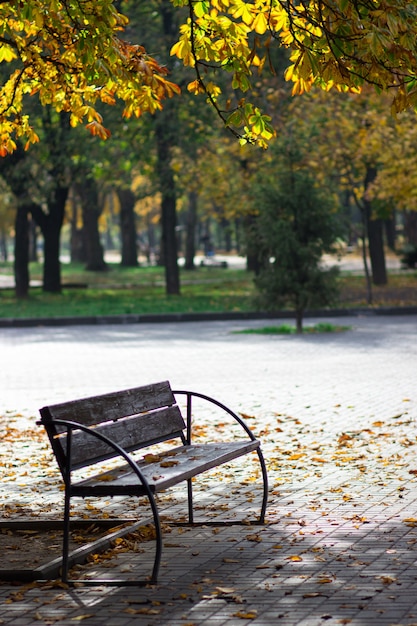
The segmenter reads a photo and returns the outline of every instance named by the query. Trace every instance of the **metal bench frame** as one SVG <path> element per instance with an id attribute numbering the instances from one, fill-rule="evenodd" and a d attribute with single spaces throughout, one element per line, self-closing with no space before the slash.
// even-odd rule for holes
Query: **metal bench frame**
<path id="1" fill-rule="evenodd" d="M 140 448 L 145 449 L 159 440 L 135 446 L 129 451 L 96 429 L 71 419 L 53 418 L 56 408 L 61 415 L 68 405 L 68 414 L 71 415 L 73 402 L 40 408 L 41 420 L 36 423 L 45 427 L 62 474 L 65 487 L 62 562 L 62 581 L 68 584 L 81 583 L 91 585 L 103 584 L 112 585 L 139 585 L 156 584 L 158 577 L 162 552 L 162 534 L 160 518 L 155 500 L 155 494 L 158 490 L 157 486 L 146 478 L 139 464 L 132 457 L 129 452 Z M 69 552 L 70 526 L 70 503 L 72 497 L 105 497 L 105 495 L 129 495 L 144 496 L 148 498 L 152 513 L 156 536 L 155 558 L 151 575 L 145 580 L 122 580 L 118 579 L 74 580 L 69 578 L 70 557 Z M 182 445 L 176 451 L 189 447 L 194 450 L 192 442 L 193 398 L 197 398 L 215 405 L 226 413 L 242 427 L 248 437 L 248 452 L 243 449 L 236 451 L 231 441 L 221 445 L 225 448 L 230 444 L 230 458 L 206 467 L 203 463 L 191 476 L 179 475 L 171 485 L 187 481 L 188 517 L 188 524 L 194 524 L 192 477 L 196 475 L 252 451 L 256 451 L 262 472 L 263 492 L 260 514 L 257 523 L 264 524 L 268 495 L 268 480 L 266 466 L 259 442 L 242 418 L 224 404 L 207 395 L 191 391 L 179 390 L 171 392 L 175 403 L 177 396 L 186 396 L 186 408 L 185 431 L 177 431 L 159 441 L 167 440 L 176 437 L 181 439 Z M 94 493 L 94 489 L 89 490 L 88 485 L 84 486 L 87 481 L 73 483 L 72 474 L 74 470 L 94 464 L 104 459 L 118 456 L 125 460 L 126 465 L 137 478 L 137 486 L 126 487 L 123 493 L 113 491 L 111 484 L 102 483 L 100 493 Z M 74 440 L 74 432 L 79 440 L 81 432 L 87 437 L 91 436 L 109 447 L 109 453 L 104 457 L 91 462 L 73 463 L 74 448 L 78 444 Z M 125 393 L 135 392 L 139 395 L 141 389 L 149 390 L 152 386 L 84 399 L 91 404 L 96 400 L 112 395 L 121 396 Z M 203 452 L 211 444 L 199 444 L 197 449 Z M 167 385 L 170 389 L 168 381 L 154 385 L 156 386 Z M 64 454 L 62 447 L 62 440 L 66 441 Z M 97 477 L 99 481 L 102 476 L 105 472 Z M 84 400 L 74 401 L 79 404 Z"/>

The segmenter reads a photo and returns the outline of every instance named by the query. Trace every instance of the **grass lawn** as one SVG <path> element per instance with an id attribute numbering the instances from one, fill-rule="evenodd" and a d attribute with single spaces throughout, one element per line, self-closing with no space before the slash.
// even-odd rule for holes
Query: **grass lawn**
<path id="1" fill-rule="evenodd" d="M 16 300 L 13 289 L 0 289 L 0 318 L 52 317 L 203 312 L 246 312 L 256 310 L 254 302 L 255 294 L 252 275 L 243 269 L 199 267 L 194 271 L 180 270 L 181 282 L 181 296 L 166 296 L 165 291 L 164 268 L 155 267 L 123 268 L 115 264 L 109 264 L 107 272 L 85 272 L 82 265 L 72 264 L 62 264 L 63 291 L 60 295 L 43 293 L 41 287 L 31 287 L 27 300 Z M 417 271 L 397 272 L 389 275 L 389 284 L 384 287 L 373 287 L 374 306 L 396 306 L 417 305 Z M 366 289 L 364 277 L 345 273 L 341 277 L 341 297 L 338 306 L 342 308 L 366 306 Z M 41 280 L 42 268 L 40 264 L 31 264 L 30 271 L 31 280 Z M 11 263 L 0 263 L 0 275 L 12 275 L 13 269 Z"/>

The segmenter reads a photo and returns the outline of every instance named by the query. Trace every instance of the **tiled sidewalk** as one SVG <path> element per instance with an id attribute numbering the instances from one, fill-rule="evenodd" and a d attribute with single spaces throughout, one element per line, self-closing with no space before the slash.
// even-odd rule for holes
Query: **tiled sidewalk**
<path id="1" fill-rule="evenodd" d="M 170 499 L 160 504 L 168 525 L 159 584 L 148 588 L 83 587 L 67 590 L 54 584 L 27 586 L 0 585 L 0 623 L 17 625 L 86 623 L 92 626 L 166 625 L 173 626 L 269 625 L 305 626 L 347 624 L 358 626 L 410 626 L 417 623 L 417 462 L 415 458 L 417 405 L 417 318 L 406 316 L 395 318 L 369 318 L 333 321 L 354 326 L 349 332 L 325 336 L 271 337 L 236 335 L 230 331 L 267 324 L 256 322 L 190 324 L 154 326 L 53 329 L 16 329 L 0 333 L 0 351 L 7 366 L 0 373 L 4 409 L 20 410 L 28 419 L 15 419 L 15 427 L 33 424 L 37 408 L 44 403 L 169 378 L 176 389 L 186 387 L 208 393 L 246 414 L 250 425 L 263 441 L 272 485 L 266 525 L 220 525 L 220 519 L 252 519 L 260 504 L 260 483 L 249 481 L 245 468 L 237 463 L 229 481 L 215 472 L 202 480 L 197 499 L 198 516 L 212 524 L 186 528 L 171 524 L 183 510 L 181 491 L 176 504 Z M 140 544 L 141 552 L 122 553 L 104 564 L 90 565 L 83 571 L 86 576 L 146 574 L 151 566 L 153 543 Z M 28 478 L 24 487 L 17 475 L 15 493 L 0 485 L 0 504 L 24 499 L 28 510 L 42 509 L 44 488 L 36 496 Z M 48 492 L 49 504 L 57 493 L 57 478 L 52 470 Z M 124 510 L 132 511 L 134 503 L 125 503 Z"/>

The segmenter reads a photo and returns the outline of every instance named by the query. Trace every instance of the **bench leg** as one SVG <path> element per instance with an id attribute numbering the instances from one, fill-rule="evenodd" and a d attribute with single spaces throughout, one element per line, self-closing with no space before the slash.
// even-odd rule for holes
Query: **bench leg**
<path id="1" fill-rule="evenodd" d="M 267 473 L 266 466 L 263 454 L 260 448 L 258 448 L 257 451 L 258 456 L 261 467 L 262 474 L 263 480 L 263 497 L 260 516 L 259 519 L 259 523 L 264 524 L 267 505 L 268 495 L 268 477 Z"/>
<path id="2" fill-rule="evenodd" d="M 193 507 L 193 496 L 192 479 L 188 479 L 187 482 L 188 504 L 188 519 L 190 525 L 194 522 Z"/>
<path id="3" fill-rule="evenodd" d="M 63 541 L 62 562 L 62 572 L 61 577 L 63 582 L 67 584 L 80 583 L 84 585 L 109 585 L 122 586 L 126 585 L 133 586 L 144 586 L 150 584 L 156 584 L 158 576 L 161 561 L 163 542 L 161 525 L 159 515 L 154 498 L 153 494 L 149 494 L 149 500 L 153 515 L 155 530 L 155 555 L 152 573 L 149 580 L 138 581 L 130 580 L 105 580 L 101 579 L 93 580 L 71 580 L 69 577 L 69 549 L 70 527 L 70 496 L 66 491 L 65 495 L 64 510 Z"/>
<path id="4" fill-rule="evenodd" d="M 64 510 L 63 533 L 63 539 L 62 562 L 62 572 L 61 576 L 64 583 L 68 583 L 69 555 L 69 546 L 70 524 L 70 497 L 69 492 L 67 487 L 65 490 Z"/>
<path id="5" fill-rule="evenodd" d="M 151 584 L 156 584 L 161 560 L 162 552 L 162 533 L 159 515 L 153 494 L 151 494 L 148 496 L 153 515 L 156 535 L 156 540 L 155 553 L 154 564 L 152 573 L 150 581 Z"/>

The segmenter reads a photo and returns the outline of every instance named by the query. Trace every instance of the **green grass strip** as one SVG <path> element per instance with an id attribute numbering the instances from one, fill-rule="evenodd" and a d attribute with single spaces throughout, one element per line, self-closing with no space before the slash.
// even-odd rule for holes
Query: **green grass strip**
<path id="1" fill-rule="evenodd" d="M 283 324 L 279 326 L 269 326 L 252 329 L 246 329 L 239 331 L 232 331 L 236 334 L 249 334 L 274 335 L 279 334 L 281 335 L 296 334 L 296 328 L 288 324 Z M 346 326 L 334 325 L 330 323 L 319 323 L 313 326 L 307 326 L 303 328 L 303 333 L 326 333 L 341 332 L 351 330 L 351 326 Z"/>

